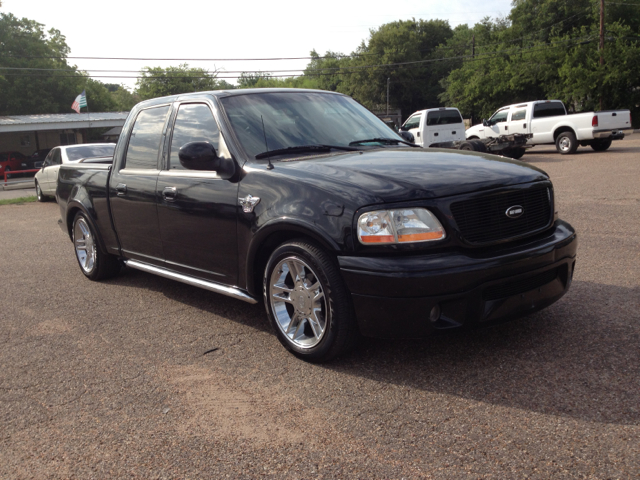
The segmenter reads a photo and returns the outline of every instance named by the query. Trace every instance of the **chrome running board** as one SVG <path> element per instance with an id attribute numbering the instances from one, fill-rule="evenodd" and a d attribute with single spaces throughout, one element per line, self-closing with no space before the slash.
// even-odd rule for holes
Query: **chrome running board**
<path id="1" fill-rule="evenodd" d="M 259 302 L 252 296 L 238 288 L 226 286 L 189 276 L 174 272 L 164 268 L 154 266 L 134 260 L 124 260 L 125 265 L 132 268 L 181 282 L 193 286 L 205 289 L 217 293 L 245 301 L 253 305 Z"/>

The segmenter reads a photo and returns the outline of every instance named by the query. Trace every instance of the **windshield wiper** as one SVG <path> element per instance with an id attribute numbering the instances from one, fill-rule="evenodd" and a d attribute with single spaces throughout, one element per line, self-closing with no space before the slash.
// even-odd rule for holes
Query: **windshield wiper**
<path id="1" fill-rule="evenodd" d="M 365 143 L 380 143 L 389 145 L 390 144 L 394 144 L 403 143 L 412 147 L 418 147 L 420 146 L 403 140 L 390 138 L 372 138 L 370 139 L 366 139 L 354 141 L 349 143 L 350 146 L 359 145 Z"/>
<path id="2" fill-rule="evenodd" d="M 298 153 L 310 151 L 329 151 L 332 149 L 351 151 L 356 151 L 360 149 L 352 146 L 329 145 L 323 144 L 312 144 L 310 145 L 293 146 L 264 152 L 255 155 L 255 159 L 260 159 L 288 153 Z"/>

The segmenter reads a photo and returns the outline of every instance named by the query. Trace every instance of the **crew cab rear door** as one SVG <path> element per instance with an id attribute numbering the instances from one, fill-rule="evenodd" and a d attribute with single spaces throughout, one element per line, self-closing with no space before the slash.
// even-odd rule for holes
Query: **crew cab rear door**
<path id="1" fill-rule="evenodd" d="M 179 148 L 190 142 L 208 142 L 213 145 L 219 157 L 231 159 L 219 127 L 213 115 L 213 104 L 184 102 L 175 106 L 172 135 L 167 139 L 168 152 L 157 183 L 158 220 L 167 267 L 185 274 L 203 278 L 229 285 L 236 285 L 238 276 L 237 234 L 238 184 L 221 178 L 213 171 L 186 169 L 179 160 Z"/>
<path id="2" fill-rule="evenodd" d="M 109 185 L 109 196 L 112 215 L 123 255 L 126 258 L 139 260 L 149 264 L 163 265 L 164 259 L 158 221 L 156 191 L 161 151 L 167 129 L 170 108 L 168 104 L 143 109 L 139 112 L 133 125 L 124 157 L 121 163 L 115 162 Z"/>

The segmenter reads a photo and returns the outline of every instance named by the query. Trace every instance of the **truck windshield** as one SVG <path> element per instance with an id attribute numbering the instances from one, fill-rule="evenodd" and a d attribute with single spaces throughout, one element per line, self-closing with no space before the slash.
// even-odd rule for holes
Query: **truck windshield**
<path id="1" fill-rule="evenodd" d="M 310 145 L 334 145 L 340 147 L 348 147 L 352 142 L 380 138 L 403 141 L 398 135 L 373 114 L 352 99 L 341 95 L 312 92 L 261 92 L 227 97 L 220 99 L 238 139 L 247 153 L 254 157 L 263 152 Z"/>

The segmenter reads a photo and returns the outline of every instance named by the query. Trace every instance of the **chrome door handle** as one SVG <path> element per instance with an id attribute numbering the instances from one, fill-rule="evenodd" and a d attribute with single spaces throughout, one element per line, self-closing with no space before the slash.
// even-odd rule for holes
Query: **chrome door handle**
<path id="1" fill-rule="evenodd" d="M 165 201 L 172 202 L 176 200 L 177 195 L 177 191 L 176 187 L 165 187 L 163 190 L 162 194 Z"/>
<path id="2" fill-rule="evenodd" d="M 118 196 L 122 196 L 126 194 L 127 190 L 127 188 L 126 184 L 118 184 L 116 187 L 116 191 Z"/>

